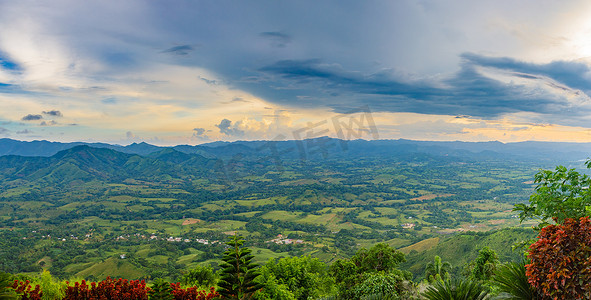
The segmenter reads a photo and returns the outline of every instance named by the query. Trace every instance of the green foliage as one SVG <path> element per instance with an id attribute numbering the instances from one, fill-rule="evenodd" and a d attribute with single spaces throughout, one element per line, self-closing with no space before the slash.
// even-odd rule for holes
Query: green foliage
<path id="1" fill-rule="evenodd" d="M 166 281 L 160 278 L 157 278 L 152 284 L 151 289 L 148 293 L 149 297 L 150 300 L 172 300 L 174 299 L 172 295 L 172 289 L 169 282 Z"/>
<path id="2" fill-rule="evenodd" d="M 528 281 L 529 279 L 526 274 L 525 260 L 519 263 L 513 262 L 506 263 L 500 266 L 495 273 L 492 279 L 494 283 L 498 288 L 501 293 L 505 293 L 502 299 L 525 300 L 543 299 L 543 295 L 538 292 Z"/>
<path id="3" fill-rule="evenodd" d="M 276 260 L 271 259 L 260 269 L 261 275 L 258 281 L 262 283 L 265 287 L 264 289 L 269 298 L 273 299 L 287 297 L 285 290 L 292 294 L 294 299 L 315 299 L 330 294 L 334 286 L 334 280 L 328 275 L 327 266 L 317 258 L 312 258 L 309 256 L 283 258 Z"/>
<path id="4" fill-rule="evenodd" d="M 358 268 L 360 272 L 375 271 L 383 271 L 388 272 L 396 269 L 397 266 L 402 262 L 406 261 L 403 253 L 395 249 L 384 243 L 378 243 L 368 250 L 364 248 L 361 249 L 350 259 Z"/>
<path id="5" fill-rule="evenodd" d="M 437 281 L 431 286 L 429 286 L 422 296 L 429 300 L 483 300 L 491 298 L 486 287 L 477 282 L 469 280 L 463 280 L 451 279 L 453 280 Z"/>
<path id="6" fill-rule="evenodd" d="M 183 275 L 181 281 L 184 285 L 188 286 L 209 287 L 215 285 L 216 281 L 216 277 L 211 266 L 198 266 L 193 269 L 188 271 L 187 273 Z"/>
<path id="7" fill-rule="evenodd" d="M 12 287 L 13 282 L 12 275 L 8 273 L 0 272 L 0 300 L 11 300 L 16 299 L 16 294 L 13 288 Z"/>
<path id="8" fill-rule="evenodd" d="M 48 270 L 44 270 L 38 278 L 39 279 L 31 281 L 34 284 L 39 284 L 43 293 L 42 300 L 47 300 L 60 299 L 65 296 L 65 290 L 67 286 L 66 282 L 61 282 L 53 277 Z"/>
<path id="9" fill-rule="evenodd" d="M 42 300 L 46 300 L 63 299 L 65 296 L 65 292 L 67 287 L 67 283 L 54 278 L 48 270 L 44 270 L 41 274 L 35 275 L 31 275 L 17 274 L 15 279 L 23 282 L 27 282 L 32 287 L 39 286 L 40 291 L 43 291 L 39 298 Z"/>
<path id="10" fill-rule="evenodd" d="M 529 254 L 530 264 L 526 265 L 526 273 L 529 278 L 529 282 L 536 288 L 542 291 L 546 296 L 556 299 L 591 299 L 591 220 L 587 217 L 583 217 L 579 220 L 567 219 L 560 225 L 549 225 L 541 230 L 538 241 L 531 245 Z"/>
<path id="11" fill-rule="evenodd" d="M 589 215 L 588 209 L 591 207 L 591 179 L 588 175 L 582 174 L 573 169 L 568 169 L 563 166 L 557 166 L 554 172 L 549 170 L 541 170 L 535 176 L 535 182 L 537 185 L 534 192 L 529 199 L 530 205 L 522 204 L 516 204 L 514 210 L 520 212 L 519 216 L 522 222 L 527 219 L 532 218 L 537 219 L 541 222 L 539 228 L 546 226 L 552 220 L 560 224 L 567 218 L 578 218 Z M 591 160 L 588 160 L 585 164 L 587 168 L 591 168 Z"/>
<path id="12" fill-rule="evenodd" d="M 331 275 L 335 278 L 337 285 L 339 297 L 343 299 L 360 299 L 365 296 L 386 292 L 395 291 L 397 295 L 404 292 L 402 282 L 409 279 L 413 276 L 409 272 L 401 271 L 396 267 L 405 260 L 404 254 L 384 243 L 378 243 L 368 250 L 364 248 L 360 250 L 350 259 L 341 259 L 336 261 L 331 265 L 330 270 Z"/>
<path id="13" fill-rule="evenodd" d="M 263 289 L 262 289 L 255 293 L 254 299 L 261 300 L 266 299 L 289 300 L 296 300 L 295 296 L 289 289 L 287 285 L 278 281 L 272 273 L 263 271 L 260 277 L 256 280 L 263 285 Z"/>
<path id="14" fill-rule="evenodd" d="M 496 252 L 485 246 L 484 248 L 480 250 L 478 256 L 470 265 L 470 279 L 477 281 L 488 281 L 494 273 L 496 269 L 496 266 L 499 262 Z"/>
<path id="15" fill-rule="evenodd" d="M 396 294 L 383 294 L 379 293 L 377 294 L 373 294 L 367 295 L 362 297 L 361 300 L 398 300 L 401 298 Z M 409 299 L 413 299 L 415 298 L 411 298 Z"/>
<path id="16" fill-rule="evenodd" d="M 425 277 L 429 283 L 433 283 L 436 280 L 446 280 L 450 279 L 449 271 L 451 268 L 451 264 L 448 262 L 442 262 L 441 258 L 436 255 L 433 262 L 428 263 L 425 269 Z"/>
<path id="17" fill-rule="evenodd" d="M 21 281 L 15 280 L 12 287 L 13 287 L 15 291 L 18 296 L 17 297 L 18 299 L 27 300 L 41 300 L 42 294 L 43 294 L 41 290 L 39 285 L 35 285 L 34 289 L 29 281 Z"/>
<path id="18" fill-rule="evenodd" d="M 233 235 L 227 245 L 231 247 L 224 252 L 223 261 L 220 265 L 223 268 L 221 272 L 220 279 L 218 283 L 219 288 L 218 293 L 225 299 L 251 299 L 254 293 L 263 287 L 261 284 L 254 281 L 261 273 L 256 269 L 257 265 L 251 262 L 254 256 L 250 255 L 251 250 L 243 246 L 245 240 L 239 235 Z"/>
<path id="19" fill-rule="evenodd" d="M 403 288 L 402 284 L 404 279 L 399 274 L 391 273 L 387 273 L 383 271 L 375 273 L 364 273 L 360 283 L 354 287 L 353 294 L 356 299 L 363 299 L 368 296 L 375 295 L 388 295 L 392 297 L 398 297 L 400 292 Z"/>
<path id="20" fill-rule="evenodd" d="M 406 256 L 407 262 L 400 264 L 400 268 L 411 271 L 417 280 L 425 275 L 425 266 L 432 261 L 434 256 L 439 255 L 443 261 L 449 262 L 452 266 L 449 272 L 451 277 L 462 275 L 462 266 L 467 265 L 477 258 L 479 250 L 485 247 L 488 247 L 496 252 L 500 261 L 518 261 L 524 257 L 521 252 L 512 250 L 513 245 L 522 241 L 528 241 L 536 237 L 535 231 L 530 228 L 506 228 L 504 229 L 486 232 L 468 232 L 451 236 L 441 241 L 434 247 L 423 252 L 411 252 Z M 467 271 L 466 276 L 469 276 L 470 271 Z"/>

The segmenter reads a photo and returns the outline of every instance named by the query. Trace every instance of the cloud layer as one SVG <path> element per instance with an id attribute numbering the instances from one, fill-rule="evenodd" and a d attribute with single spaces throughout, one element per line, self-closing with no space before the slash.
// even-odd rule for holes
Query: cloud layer
<path id="1" fill-rule="evenodd" d="M 378 125 L 390 137 L 475 139 L 473 132 L 496 139 L 500 131 L 514 134 L 512 125 L 497 126 L 498 122 L 510 124 L 551 124 L 562 130 L 568 126 L 580 131 L 591 127 L 591 78 L 590 69 L 591 45 L 588 41 L 590 4 L 583 1 L 560 3 L 553 1 L 498 1 L 487 3 L 464 0 L 445 3 L 438 1 L 307 1 L 285 2 L 252 1 L 231 3 L 181 1 L 176 5 L 146 1 L 104 2 L 54 1 L 50 5 L 32 1 L 0 1 L 0 122 L 7 122 L 0 134 L 15 137 L 61 139 L 89 138 L 125 142 L 147 139 L 190 143 L 220 139 L 247 139 L 268 138 L 310 122 L 317 122 L 365 105 L 383 117 Z M 269 112 L 288 111 L 290 126 L 268 116 Z M 478 125 L 453 122 L 455 116 L 477 121 Z M 415 122 L 400 121 L 412 115 Z"/>

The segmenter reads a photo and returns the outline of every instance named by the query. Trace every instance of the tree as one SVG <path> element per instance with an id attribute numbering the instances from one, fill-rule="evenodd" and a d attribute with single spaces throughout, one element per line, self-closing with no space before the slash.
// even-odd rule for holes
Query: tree
<path id="1" fill-rule="evenodd" d="M 266 272 L 263 271 L 261 275 L 257 280 L 265 287 L 254 294 L 254 299 L 261 300 L 271 299 L 282 300 L 296 300 L 295 296 L 289 289 L 287 285 L 278 281 L 272 273 Z"/>
<path id="2" fill-rule="evenodd" d="M 398 296 L 404 292 L 403 281 L 408 280 L 413 276 L 408 272 L 402 271 L 397 268 L 400 263 L 405 261 L 404 254 L 384 243 L 378 243 L 368 250 L 364 248 L 359 250 L 350 260 L 346 259 L 340 259 L 331 265 L 330 272 L 335 279 L 338 288 L 339 296 L 344 299 L 360 299 L 371 294 L 380 294 L 385 291 L 390 291 L 394 289 Z"/>
<path id="3" fill-rule="evenodd" d="M 184 274 L 181 280 L 182 283 L 188 286 L 210 287 L 214 285 L 216 281 L 216 277 L 211 266 L 198 266 Z"/>
<path id="4" fill-rule="evenodd" d="M 44 270 L 36 281 L 40 286 L 41 290 L 43 291 L 43 295 L 42 300 L 63 299 L 65 295 L 66 284 L 54 278 L 48 270 Z"/>
<path id="5" fill-rule="evenodd" d="M 381 272 L 369 273 L 364 273 L 361 281 L 353 290 L 356 299 L 365 299 L 366 296 L 373 295 L 390 296 L 394 298 L 399 298 L 399 293 L 403 288 L 402 284 L 404 280 L 399 274 L 391 273 Z"/>
<path id="6" fill-rule="evenodd" d="M 572 219 L 566 219 L 562 225 L 549 225 L 541 230 L 538 241 L 531 245 L 528 257 L 532 262 L 526 265 L 526 273 L 529 278 L 529 282 L 536 288 L 542 291 L 545 295 L 554 299 L 591 299 L 591 220 L 587 217 L 583 217 L 578 220 Z"/>
<path id="7" fill-rule="evenodd" d="M 267 290 L 267 286 L 271 287 L 278 292 L 283 291 L 275 286 L 282 285 L 292 294 L 295 299 L 316 299 L 331 293 L 334 286 L 334 281 L 328 274 L 326 265 L 317 258 L 313 258 L 309 256 L 303 256 L 299 257 L 289 257 L 276 260 L 271 259 L 260 269 L 261 275 L 258 280 L 265 285 L 265 290 Z M 278 295 L 270 295 L 270 291 L 266 291 L 271 299 L 277 299 Z"/>
<path id="8" fill-rule="evenodd" d="M 539 228 L 546 226 L 552 220 L 560 224 L 564 222 L 567 218 L 573 218 L 578 219 L 584 216 L 588 216 L 591 208 L 591 178 L 587 175 L 581 174 L 574 169 L 568 169 L 563 166 L 557 166 L 554 172 L 549 170 L 542 170 L 535 175 L 535 182 L 537 185 L 534 192 L 529 199 L 530 205 L 520 204 L 515 205 L 514 211 L 520 211 L 519 215 L 522 222 L 530 218 L 537 219 L 541 222 Z M 585 164 L 587 168 L 591 168 L 591 160 L 587 160 Z"/>
<path id="9" fill-rule="evenodd" d="M 251 250 L 243 246 L 245 241 L 242 236 L 236 234 L 232 236 L 227 244 L 230 248 L 224 252 L 221 265 L 222 269 L 220 279 L 218 283 L 219 288 L 218 293 L 225 299 L 251 299 L 254 293 L 264 286 L 254 281 L 261 273 L 256 269 L 257 265 L 251 262 L 254 257 L 250 254 Z"/>
<path id="10" fill-rule="evenodd" d="M 388 272 L 396 269 L 399 264 L 406 261 L 403 253 L 395 249 L 384 243 L 378 243 L 368 250 L 364 248 L 360 249 L 350 260 L 363 272 L 370 271 L 384 271 Z"/>
<path id="11" fill-rule="evenodd" d="M 439 256 L 435 256 L 434 261 L 428 263 L 425 269 L 425 276 L 429 283 L 433 283 L 436 280 L 442 280 L 450 278 L 449 271 L 451 268 L 451 264 L 448 262 L 443 262 Z"/>
<path id="12" fill-rule="evenodd" d="M 496 252 L 487 247 L 480 250 L 478 256 L 470 265 L 471 269 L 470 278 L 477 281 L 485 281 L 489 280 L 494 273 L 497 265 L 499 261 Z"/>
<path id="13" fill-rule="evenodd" d="M 149 299 L 152 300 L 172 300 L 174 299 L 172 295 L 172 289 L 170 283 L 160 278 L 158 278 L 152 283 L 151 290 L 148 291 Z"/>

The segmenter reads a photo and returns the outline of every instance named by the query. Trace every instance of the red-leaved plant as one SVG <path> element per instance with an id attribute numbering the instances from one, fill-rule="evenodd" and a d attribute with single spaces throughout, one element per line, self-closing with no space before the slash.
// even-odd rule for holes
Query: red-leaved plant
<path id="1" fill-rule="evenodd" d="M 196 287 L 192 287 L 184 289 L 180 287 L 180 283 L 171 283 L 172 293 L 175 300 L 210 300 L 220 296 L 215 290 L 214 287 L 210 287 L 209 293 L 205 292 L 207 291 L 200 290 Z"/>
<path id="2" fill-rule="evenodd" d="M 100 299 L 121 300 L 148 300 L 147 288 L 144 281 L 134 280 L 129 281 L 125 279 L 121 279 L 115 280 L 108 277 L 106 279 L 98 283 L 92 282 L 89 286 L 84 279 L 81 283 L 76 282 L 73 286 L 68 286 L 66 290 L 66 295 L 64 299 L 69 300 L 96 300 Z"/>
<path id="3" fill-rule="evenodd" d="M 526 266 L 526 274 L 529 278 L 530 284 L 541 291 L 547 296 L 553 299 L 591 299 L 591 220 L 587 217 L 583 217 L 579 220 L 567 219 L 561 225 L 550 225 L 543 228 L 539 234 L 538 241 L 531 245 L 528 255 L 532 262 Z"/>
<path id="4" fill-rule="evenodd" d="M 145 281 L 133 280 L 129 281 L 124 279 L 113 280 L 109 277 L 99 283 L 91 282 L 89 286 L 84 279 L 81 283 L 77 282 L 72 286 L 67 286 L 65 300 L 100 300 L 104 299 L 115 300 L 147 300 L 150 288 L 146 286 Z M 193 287 L 184 289 L 180 287 L 180 283 L 171 283 L 172 293 L 175 300 L 211 300 L 220 296 L 212 286 L 208 292 L 200 290 L 196 287 Z M 34 300 L 41 298 L 26 298 Z"/>
<path id="5" fill-rule="evenodd" d="M 19 299 L 24 300 L 40 300 L 42 297 L 42 292 L 39 285 L 36 285 L 34 290 L 30 284 L 29 280 L 23 281 L 25 282 L 21 281 L 15 280 L 12 286 L 12 287 L 16 292 L 19 295 Z"/>

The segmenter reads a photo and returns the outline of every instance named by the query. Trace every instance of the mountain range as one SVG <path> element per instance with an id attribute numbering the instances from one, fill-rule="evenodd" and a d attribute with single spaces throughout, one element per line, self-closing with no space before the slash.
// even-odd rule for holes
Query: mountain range
<path id="1" fill-rule="evenodd" d="M 135 154 L 144 156 L 167 149 L 173 149 L 184 154 L 196 154 L 208 158 L 229 158 L 239 155 L 248 157 L 281 156 L 281 158 L 297 158 L 304 159 L 329 156 L 346 157 L 396 155 L 407 153 L 422 153 L 434 155 L 441 155 L 500 158 L 508 156 L 523 159 L 574 161 L 587 159 L 591 152 L 591 143 L 536 142 L 532 141 L 509 143 L 502 143 L 497 141 L 485 142 L 467 142 L 417 141 L 400 139 L 396 140 L 354 140 L 348 141 L 323 137 L 315 139 L 283 141 L 252 141 L 218 142 L 193 146 L 189 145 L 179 145 L 171 147 L 156 146 L 144 142 L 131 144 L 126 146 L 103 143 L 87 143 L 81 142 L 65 143 L 45 141 L 20 141 L 6 138 L 0 139 L 0 156 L 10 155 L 51 157 L 61 151 L 83 145 L 95 148 L 105 148 L 128 154 Z"/>

